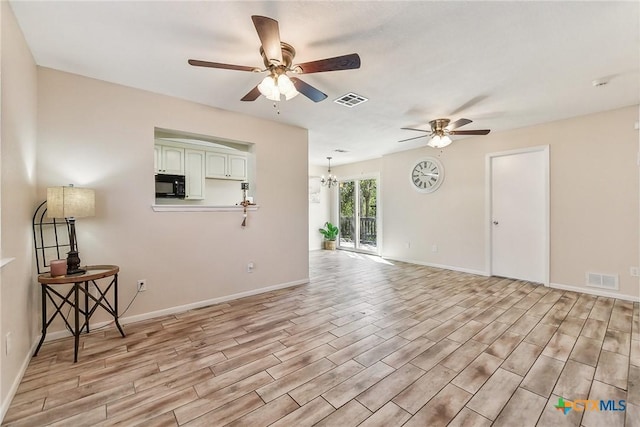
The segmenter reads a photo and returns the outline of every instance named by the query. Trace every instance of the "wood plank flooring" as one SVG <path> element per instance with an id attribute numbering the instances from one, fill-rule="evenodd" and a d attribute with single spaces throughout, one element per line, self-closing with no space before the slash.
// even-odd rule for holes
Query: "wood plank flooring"
<path id="1" fill-rule="evenodd" d="M 640 426 L 640 304 L 551 289 L 521 281 L 485 277 L 396 262 L 345 252 L 316 251 L 310 254 L 311 283 L 125 326 L 126 339 L 110 328 L 83 336 L 78 364 L 73 364 L 73 340 L 67 339 L 46 343 L 30 364 L 2 425 L 19 426 L 104 426 L 110 425 L 183 426 L 403 426 Z M 625 411 L 570 410 L 566 415 L 555 408 L 560 396 L 569 401 L 588 399 L 626 401 Z"/>

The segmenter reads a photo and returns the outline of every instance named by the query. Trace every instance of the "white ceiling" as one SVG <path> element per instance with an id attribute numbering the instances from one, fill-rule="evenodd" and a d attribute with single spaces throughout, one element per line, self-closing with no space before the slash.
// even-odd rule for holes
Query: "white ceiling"
<path id="1" fill-rule="evenodd" d="M 303 127 L 309 129 L 309 157 L 312 164 L 326 165 L 325 157 L 331 155 L 337 165 L 425 145 L 426 137 L 405 144 L 396 141 L 420 135 L 400 127 L 426 127 L 429 120 L 440 117 L 469 118 L 475 122 L 462 129 L 489 128 L 496 132 L 640 103 L 640 19 L 638 2 L 526 2 L 308 1 L 302 2 L 250 1 L 15 1 L 10 2 L 38 65 L 53 68 Z M 278 116 L 271 102 L 262 97 L 252 103 L 239 100 L 263 78 L 253 73 L 188 66 L 187 58 L 260 67 L 259 40 L 249 16 L 262 15 L 279 20 L 281 39 L 293 45 L 297 52 L 294 64 L 357 52 L 362 59 L 361 69 L 299 76 L 328 95 L 328 99 L 317 104 L 301 95 L 280 105 Z M 331 101 L 351 91 L 370 99 L 351 110 Z M 607 78 L 607 86 L 593 87 L 593 79 Z M 335 153 L 334 149 L 345 149 L 349 153 Z"/>

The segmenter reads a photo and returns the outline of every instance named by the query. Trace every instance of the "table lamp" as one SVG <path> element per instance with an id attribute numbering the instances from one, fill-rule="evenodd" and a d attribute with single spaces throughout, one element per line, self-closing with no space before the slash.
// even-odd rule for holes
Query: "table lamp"
<path id="1" fill-rule="evenodd" d="M 82 274 L 86 271 L 80 268 L 80 260 L 77 249 L 77 244 L 75 226 L 75 218 L 95 216 L 95 194 L 93 189 L 79 188 L 71 185 L 66 187 L 52 187 L 47 189 L 47 218 L 64 218 L 68 222 L 69 228 L 70 251 L 68 252 L 67 263 L 67 275 Z"/>

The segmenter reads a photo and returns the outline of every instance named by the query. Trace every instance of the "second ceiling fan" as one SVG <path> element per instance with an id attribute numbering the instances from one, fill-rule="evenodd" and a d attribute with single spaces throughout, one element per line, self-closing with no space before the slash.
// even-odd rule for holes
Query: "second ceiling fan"
<path id="1" fill-rule="evenodd" d="M 251 17 L 261 42 L 260 53 L 264 61 L 265 69 L 252 67 L 189 59 L 188 64 L 195 66 L 254 72 L 269 72 L 268 76 L 241 99 L 243 101 L 255 101 L 262 93 L 268 100 L 279 101 L 282 95 L 288 100 L 301 93 L 314 102 L 318 102 L 327 98 L 326 94 L 296 77 L 288 77 L 287 72 L 298 74 L 305 74 L 352 69 L 360 68 L 360 57 L 356 53 L 299 64 L 292 64 L 296 52 L 292 46 L 280 40 L 278 21 L 267 17 L 255 15 Z"/>
<path id="2" fill-rule="evenodd" d="M 420 138 L 427 137 L 431 138 L 427 145 L 436 148 L 443 148 L 450 144 L 452 141 L 449 135 L 487 135 L 490 131 L 489 129 L 473 130 L 454 130 L 472 122 L 472 120 L 462 118 L 452 122 L 447 118 L 443 118 L 430 121 L 431 130 L 427 130 L 414 128 L 401 128 L 403 129 L 423 132 L 427 132 L 427 135 L 423 135 L 402 140 L 398 142 L 404 142 Z"/>

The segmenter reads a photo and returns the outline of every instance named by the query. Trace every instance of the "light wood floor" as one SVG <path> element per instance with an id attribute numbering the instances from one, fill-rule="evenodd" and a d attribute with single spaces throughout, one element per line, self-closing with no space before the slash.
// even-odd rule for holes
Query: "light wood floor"
<path id="1" fill-rule="evenodd" d="M 72 364 L 72 341 L 66 339 L 45 344 L 39 356 L 32 360 L 3 423 L 24 426 L 59 425 L 78 426 L 85 425 L 212 426 L 229 424 L 235 426 L 400 426 L 640 426 L 640 324 L 638 303 L 554 290 L 520 281 L 478 276 L 395 262 L 389 263 L 352 253 L 319 251 L 310 254 L 312 283 L 126 326 L 127 338 L 121 338 L 113 328 L 83 337 L 78 364 Z M 588 399 L 626 401 L 626 411 L 571 411 L 566 415 L 555 408 L 560 395 L 569 400 Z"/>

